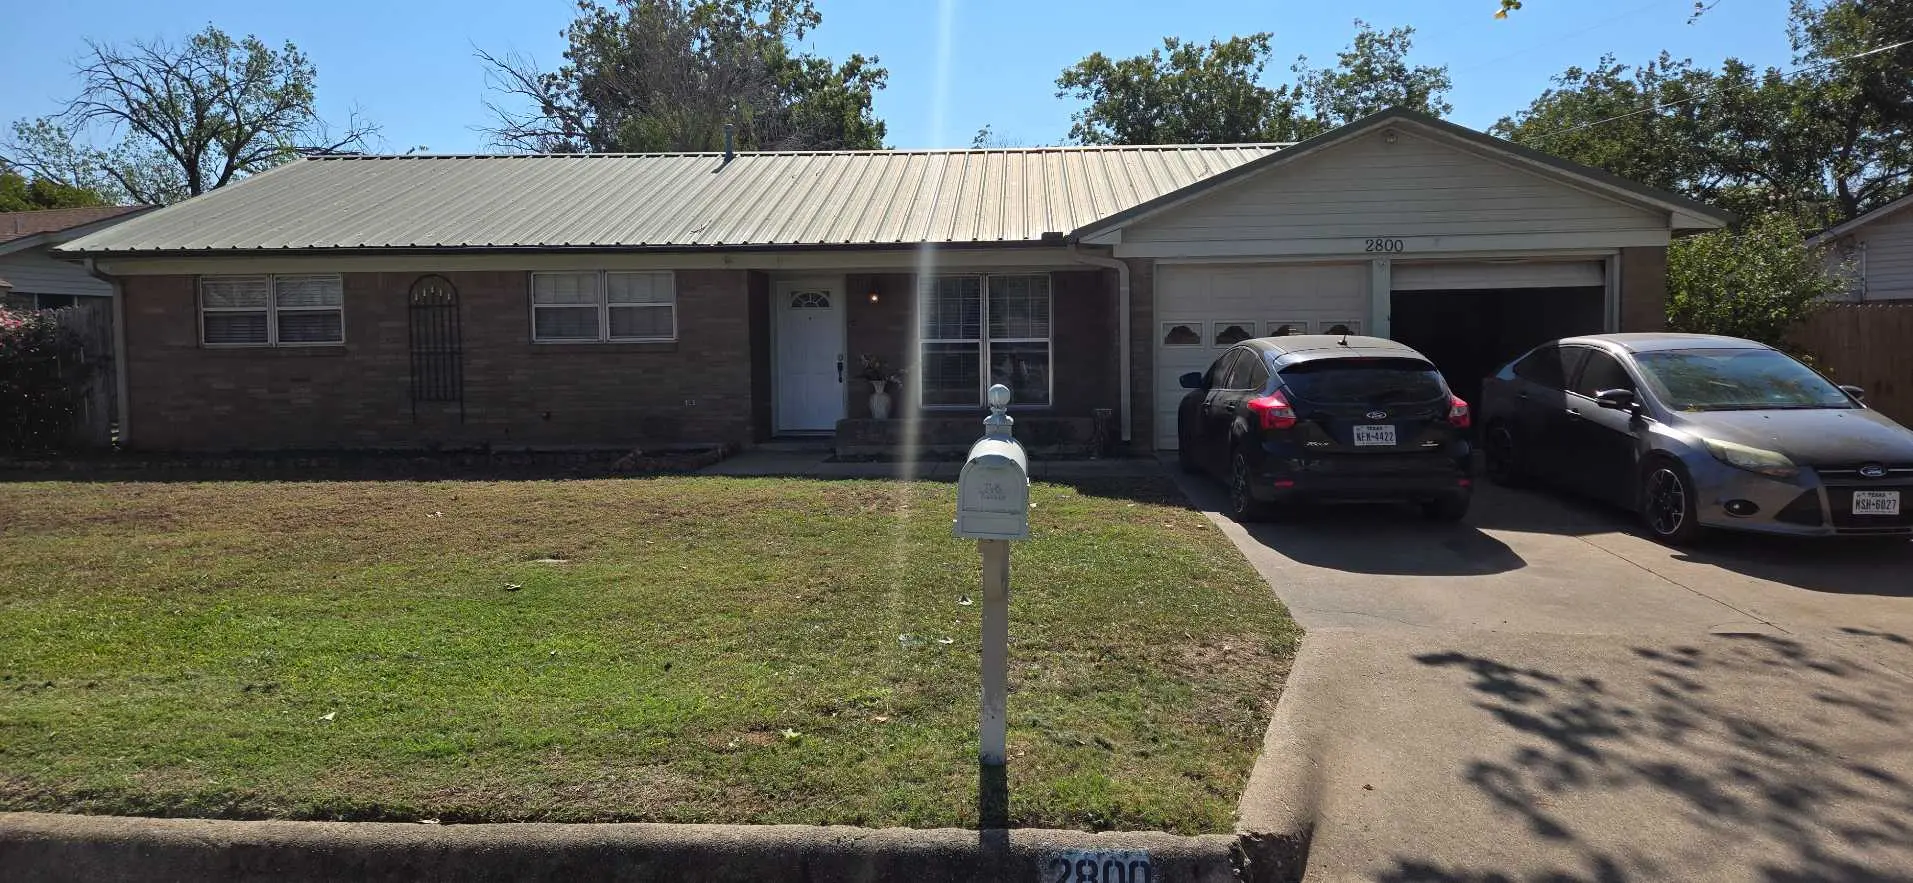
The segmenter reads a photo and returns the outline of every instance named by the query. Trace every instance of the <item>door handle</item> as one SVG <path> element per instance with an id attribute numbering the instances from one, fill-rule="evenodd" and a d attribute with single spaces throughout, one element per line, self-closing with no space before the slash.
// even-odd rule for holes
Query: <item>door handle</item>
<path id="1" fill-rule="evenodd" d="M 1230 412 L 1234 412 L 1238 409 L 1239 402 L 1231 401 L 1226 406 L 1226 410 Z"/>
<path id="2" fill-rule="evenodd" d="M 844 363 L 843 355 L 839 354 L 836 361 L 836 368 L 837 382 L 841 384 L 845 381 L 843 377 Z"/>
<path id="3" fill-rule="evenodd" d="M 1571 408 L 1566 409 L 1566 414 L 1572 419 L 1578 419 L 1576 420 L 1587 419 L 1577 409 Z"/>

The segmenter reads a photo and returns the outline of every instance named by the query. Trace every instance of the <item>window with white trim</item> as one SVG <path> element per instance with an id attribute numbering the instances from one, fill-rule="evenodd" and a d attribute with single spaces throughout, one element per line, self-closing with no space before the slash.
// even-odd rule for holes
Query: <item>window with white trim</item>
<path id="1" fill-rule="evenodd" d="M 204 276 L 199 279 L 202 342 L 208 346 L 290 346 L 335 345 L 344 343 L 342 276 L 333 274 L 302 274 L 292 275 Z"/>
<path id="2" fill-rule="evenodd" d="M 947 276 L 925 278 L 919 285 L 922 344 L 919 375 L 919 401 L 926 407 L 971 407 L 983 404 L 988 386 L 999 382 L 1011 388 L 1013 405 L 1048 406 L 1051 401 L 1051 331 L 1052 301 L 1051 278 L 1046 274 Z"/>
<path id="3" fill-rule="evenodd" d="M 580 271 L 576 272 L 536 272 L 531 274 L 532 340 L 538 343 L 671 341 L 676 339 L 675 291 L 673 274 L 668 271 Z"/>

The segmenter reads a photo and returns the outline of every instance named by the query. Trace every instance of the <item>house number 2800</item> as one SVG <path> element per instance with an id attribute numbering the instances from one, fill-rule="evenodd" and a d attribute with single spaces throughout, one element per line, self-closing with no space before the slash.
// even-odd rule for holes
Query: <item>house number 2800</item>
<path id="1" fill-rule="evenodd" d="M 1402 253 L 1405 249 L 1404 240 L 1400 239 L 1378 238 L 1365 239 L 1365 251 L 1371 253 Z"/>

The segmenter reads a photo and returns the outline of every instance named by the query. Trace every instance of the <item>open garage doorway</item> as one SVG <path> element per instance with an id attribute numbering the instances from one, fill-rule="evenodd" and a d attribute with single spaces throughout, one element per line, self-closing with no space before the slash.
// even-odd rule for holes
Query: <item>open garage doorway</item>
<path id="1" fill-rule="evenodd" d="M 1393 291 L 1389 336 L 1427 355 L 1445 375 L 1456 394 L 1472 404 L 1479 405 L 1482 379 L 1533 346 L 1552 339 L 1607 331 L 1606 289 L 1602 286 L 1587 287 Z"/>

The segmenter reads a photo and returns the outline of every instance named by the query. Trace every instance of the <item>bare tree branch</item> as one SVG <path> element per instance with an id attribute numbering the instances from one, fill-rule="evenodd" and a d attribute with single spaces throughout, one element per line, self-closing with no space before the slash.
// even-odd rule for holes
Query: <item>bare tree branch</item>
<path id="1" fill-rule="evenodd" d="M 163 203 L 198 195 L 307 152 L 332 153 L 363 146 L 378 130 L 355 110 L 341 132 L 333 133 L 314 108 L 315 68 L 292 43 L 273 50 L 254 36 L 235 40 L 213 26 L 176 45 L 163 40 L 136 41 L 124 47 L 88 41 L 89 56 L 76 68 L 83 87 L 54 119 L 15 122 L 13 137 L 0 147 L 0 157 L 57 180 L 102 186 L 138 202 Z M 109 146 L 91 146 L 96 136 Z"/>

